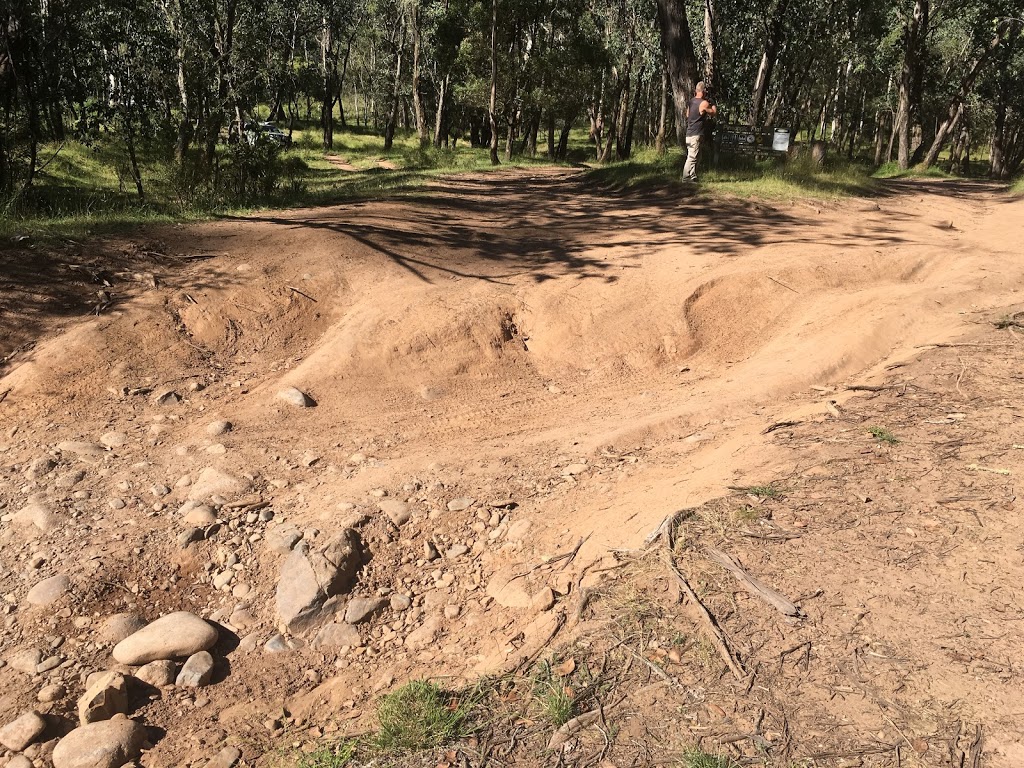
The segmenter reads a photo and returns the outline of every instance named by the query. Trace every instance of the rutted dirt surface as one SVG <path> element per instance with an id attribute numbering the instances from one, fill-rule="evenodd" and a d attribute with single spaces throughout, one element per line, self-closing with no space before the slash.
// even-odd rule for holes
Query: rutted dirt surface
<path id="1" fill-rule="evenodd" d="M 453 179 L 415 200 L 373 202 L 152 230 L 133 239 L 33 249 L 22 244 L 3 253 L 0 406 L 0 590 L 5 596 L 2 724 L 29 707 L 52 714 L 53 737 L 70 728 L 88 672 L 114 668 L 105 617 L 123 611 L 151 620 L 171 611 L 192 611 L 221 625 L 212 686 L 143 691 L 133 701 L 136 718 L 157 729 L 142 766 L 202 764 L 228 744 L 250 765 L 272 763 L 285 747 L 372 728 L 372 700 L 410 678 L 439 675 L 456 682 L 516 670 L 600 622 L 609 580 L 669 594 L 667 576 L 631 564 L 624 577 L 609 550 L 636 550 L 663 519 L 682 509 L 703 509 L 679 535 L 726 547 L 762 579 L 801 604 L 805 617 L 783 621 L 719 574 L 699 581 L 746 671 L 766 670 L 711 701 L 730 678 L 705 659 L 698 680 L 670 670 L 668 686 L 687 690 L 661 722 L 690 724 L 671 738 L 625 730 L 651 751 L 603 758 L 647 762 L 696 740 L 785 763 L 810 757 L 823 765 L 948 765 L 952 723 L 985 727 L 984 765 L 1019 765 L 1019 638 L 1021 561 L 1014 482 L 1023 467 L 1018 334 L 991 324 L 1022 309 L 1024 206 L 985 184 L 895 182 L 874 199 L 796 206 L 602 193 L 566 172 L 515 172 Z M 277 581 L 296 547 L 317 553 L 348 526 L 358 530 L 362 553 L 357 581 L 306 626 L 282 633 Z M 50 603 L 27 597 L 36 583 L 63 574 L 70 582 Z M 773 484 L 782 497 L 735 502 L 727 488 Z M 712 568 L 685 544 L 675 555 L 694 574 Z M 776 527 L 798 537 L 743 538 L 735 514 L 754 532 Z M 302 390 L 315 407 L 297 408 L 277 396 L 287 386 Z M 509 751 L 506 761 L 548 765 L 560 757 Z M 365 621 L 346 623 L 352 597 L 374 605 Z M 739 724 L 732 731 L 700 722 L 720 709 Z M 54 702 L 37 702 L 38 690 L 57 683 L 67 691 Z M 889 386 L 866 396 L 843 389 L 851 381 Z M 901 441 L 888 447 L 866 432 L 882 425 Z M 636 647 L 652 665 L 664 662 L 648 639 Z M 33 669 L 13 658 L 28 648 L 40 656 Z M 764 722 L 740 722 L 758 700 Z M 578 744 L 560 759 L 581 764 L 585 750 Z M 980 347 L 919 348 L 966 339 Z M 35 745 L 28 755 L 46 761 L 49 748 Z"/>

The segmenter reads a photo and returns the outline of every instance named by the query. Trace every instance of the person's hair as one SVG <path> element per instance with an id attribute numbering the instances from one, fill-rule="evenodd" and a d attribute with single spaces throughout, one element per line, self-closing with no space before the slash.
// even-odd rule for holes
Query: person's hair
<path id="1" fill-rule="evenodd" d="M 702 94 L 706 93 L 706 84 L 702 81 L 698 81 L 695 87 L 695 93 L 700 93 Z"/>

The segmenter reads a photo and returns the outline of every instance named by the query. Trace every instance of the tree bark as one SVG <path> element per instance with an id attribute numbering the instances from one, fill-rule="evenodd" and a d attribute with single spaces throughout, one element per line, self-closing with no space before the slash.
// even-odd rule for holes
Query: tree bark
<path id="1" fill-rule="evenodd" d="M 490 90 L 489 108 L 488 112 L 491 131 L 490 144 L 490 163 L 495 166 L 500 164 L 498 153 L 498 133 L 496 111 L 497 79 L 497 34 L 498 0 L 492 0 L 492 6 L 490 60 L 491 69 Z"/>
<path id="2" fill-rule="evenodd" d="M 704 79 L 706 85 L 712 92 L 717 84 L 719 68 L 718 45 L 718 18 L 714 0 L 705 0 L 704 29 L 705 62 Z"/>
<path id="3" fill-rule="evenodd" d="M 765 44 L 751 97 L 751 108 L 749 114 L 749 121 L 752 126 L 758 127 L 762 118 L 762 113 L 775 64 L 778 57 L 779 46 L 782 39 L 783 24 L 787 10 L 788 0 L 777 0 L 771 11 L 766 28 Z"/>
<path id="4" fill-rule="evenodd" d="M 919 111 L 922 62 L 929 21 L 929 0 L 914 0 L 914 7 L 911 19 L 906 23 L 904 38 L 904 60 L 901 70 L 899 88 L 899 102 L 897 130 L 898 140 L 898 161 L 901 171 L 909 168 L 911 151 L 910 142 L 911 123 Z"/>
<path id="5" fill-rule="evenodd" d="M 391 104 L 384 134 L 384 152 L 391 151 L 396 130 L 399 112 L 401 105 L 401 83 L 402 63 L 405 40 L 405 31 L 404 24 L 402 24 L 396 54 L 395 77 Z"/>
<path id="6" fill-rule="evenodd" d="M 674 102 L 677 140 L 680 146 L 684 143 L 687 105 L 694 92 L 694 88 L 698 79 L 696 58 L 686 13 L 685 0 L 657 0 L 662 46 L 665 53 Z"/>
<path id="7" fill-rule="evenodd" d="M 669 77 L 667 68 L 663 64 L 662 71 L 660 110 L 657 132 L 655 142 L 655 147 L 657 154 L 662 155 L 666 153 L 666 140 L 669 96 Z"/>
<path id="8" fill-rule="evenodd" d="M 412 78 L 412 97 L 415 116 L 416 128 L 420 146 L 424 147 L 429 146 L 430 142 L 428 131 L 426 114 L 420 91 L 420 85 L 421 75 L 420 71 L 421 49 L 420 11 L 418 4 L 414 2 L 410 7 L 409 18 L 409 23 L 413 39 Z"/>
<path id="9" fill-rule="evenodd" d="M 447 97 L 451 75 L 448 72 L 441 80 L 438 88 L 435 121 L 434 145 L 439 149 L 442 145 L 442 141 L 444 136 L 445 114 L 447 107 Z"/>

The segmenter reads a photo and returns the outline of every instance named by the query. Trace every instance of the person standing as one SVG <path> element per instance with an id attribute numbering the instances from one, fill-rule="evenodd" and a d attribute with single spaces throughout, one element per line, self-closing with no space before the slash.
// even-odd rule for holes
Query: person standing
<path id="1" fill-rule="evenodd" d="M 687 156 L 683 174 L 684 180 L 697 182 L 697 166 L 702 142 L 704 141 L 705 130 L 710 117 L 716 115 L 717 111 L 716 106 L 710 103 L 706 97 L 705 84 L 702 80 L 696 84 L 694 97 L 689 101 L 687 112 L 686 144 Z"/>

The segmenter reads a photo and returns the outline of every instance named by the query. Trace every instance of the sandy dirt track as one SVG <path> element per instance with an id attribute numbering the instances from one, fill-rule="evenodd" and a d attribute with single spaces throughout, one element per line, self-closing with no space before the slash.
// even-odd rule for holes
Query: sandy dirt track
<path id="1" fill-rule="evenodd" d="M 114 240 L 35 250 L 20 246 L 1 253 L 0 438 L 10 510 L 40 489 L 19 479 L 33 457 L 60 440 L 88 440 L 114 429 L 138 436 L 136 449 L 94 481 L 96 504 L 122 476 L 174 485 L 175 476 L 210 466 L 262 486 L 298 528 L 314 523 L 328 530 L 339 506 L 372 509 L 376 498 L 438 487 L 442 493 L 514 499 L 530 534 L 475 568 L 478 587 L 585 539 L 574 566 L 580 578 L 611 549 L 635 549 L 669 515 L 778 478 L 811 485 L 824 483 L 815 467 L 855 460 L 855 449 L 821 448 L 806 434 L 765 430 L 781 422 L 828 424 L 840 431 L 824 442 L 847 446 L 837 420 L 862 407 L 847 384 L 890 386 L 899 365 L 925 377 L 931 370 L 925 347 L 952 342 L 990 343 L 980 332 L 1024 305 L 1024 204 L 993 185 L 955 181 L 893 181 L 869 199 L 789 204 L 673 197 L 661 191 L 616 193 L 588 188 L 581 174 L 559 171 L 502 172 L 444 180 L 415 198 L 263 214 L 196 225 L 160 228 Z M 490 614 L 486 601 L 462 613 L 480 621 L 449 635 L 452 652 L 395 657 L 391 682 L 443 668 L 459 677 L 490 670 L 498 640 L 517 619 Z M 833 567 L 843 552 L 889 536 L 884 523 L 851 542 L 835 537 L 758 563 L 790 593 L 841 592 L 846 576 L 815 580 L 814 570 Z M 971 677 L 950 675 L 937 700 L 965 699 L 970 718 L 992 705 L 992 767 L 1019 765 L 1011 713 L 1024 711 L 1014 667 L 995 700 L 965 689 Z M 906 505 L 935 504 L 930 482 L 892 472 Z M 270 666 L 238 662 L 258 678 L 247 699 L 273 698 Z M 4 530 L 4 555 L 19 561 L 40 546 Z M 308 393 L 317 407 L 295 410 L 274 397 L 287 385 Z M 1024 575 L 1009 532 L 994 560 L 1009 572 Z M 171 729 L 146 766 L 171 765 L 177 737 Z M 1024 444 L 1019 410 L 990 435 Z M 959 621 L 953 614 L 906 625 L 921 635 Z M 184 400 L 172 409 L 154 405 L 149 394 L 172 387 Z M 253 585 L 261 595 L 272 591 L 276 565 L 268 561 Z M 13 594 L 30 585 L 11 561 L 3 591 Z M 231 434 L 211 440 L 203 426 L 216 417 L 233 422 Z M 785 526 L 836 522 L 780 510 Z M 962 587 L 936 579 L 927 600 L 941 601 Z M 838 717 L 823 686 L 807 705 Z M 983 397 L 1015 402 L 1014 382 Z M 921 765 L 941 765 L 936 750 L 909 755 Z M 928 650 L 915 651 L 937 677 L 944 674 Z M 287 673 L 290 693 L 301 693 L 302 670 Z M 366 584 L 385 585 L 385 557 Z M 917 537 L 921 521 L 899 524 L 900 535 Z M 874 475 L 859 485 L 884 494 L 885 482 Z M 864 711 L 851 704 L 845 714 L 867 729 Z M 836 490 L 830 486 L 807 491 L 817 503 Z M 900 622 L 895 608 L 881 619 L 889 629 Z M 422 531 L 447 524 L 432 512 Z M 876 590 L 885 568 L 864 576 Z M 359 690 L 366 695 L 379 690 L 376 676 Z M 848 428 L 863 438 L 865 426 L 855 419 Z M 823 558 L 795 577 L 814 552 Z M 927 458 L 944 472 L 941 450 Z M 1024 451 L 1010 452 L 1016 474 Z M 842 608 L 856 617 L 856 596 Z M 185 570 L 199 567 L 171 554 Z"/>

